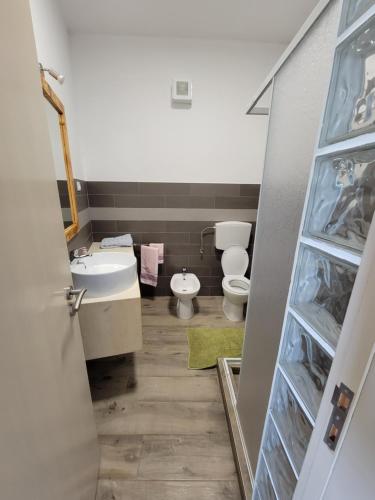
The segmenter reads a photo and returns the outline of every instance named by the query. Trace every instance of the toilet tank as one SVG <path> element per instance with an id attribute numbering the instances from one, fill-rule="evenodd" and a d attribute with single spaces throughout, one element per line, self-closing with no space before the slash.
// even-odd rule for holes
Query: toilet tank
<path id="1" fill-rule="evenodd" d="M 232 246 L 240 246 L 246 249 L 248 247 L 252 225 L 251 223 L 235 221 L 228 221 L 226 222 L 219 222 L 215 224 L 215 246 L 217 249 L 224 250 Z"/>

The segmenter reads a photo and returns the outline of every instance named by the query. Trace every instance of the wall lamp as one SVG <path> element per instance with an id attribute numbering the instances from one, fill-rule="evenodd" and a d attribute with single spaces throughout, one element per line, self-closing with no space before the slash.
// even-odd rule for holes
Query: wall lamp
<path id="1" fill-rule="evenodd" d="M 64 75 L 60 74 L 55 70 L 51 68 L 46 68 L 40 63 L 39 62 L 40 71 L 46 72 L 55 79 L 61 84 L 63 84 L 65 77 Z"/>

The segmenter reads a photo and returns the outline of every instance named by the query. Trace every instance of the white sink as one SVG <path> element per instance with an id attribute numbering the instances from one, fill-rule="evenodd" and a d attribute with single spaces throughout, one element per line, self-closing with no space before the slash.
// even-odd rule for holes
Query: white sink
<path id="1" fill-rule="evenodd" d="M 137 262 L 135 257 L 132 253 L 118 252 L 98 252 L 83 258 L 74 259 L 70 265 L 75 288 L 88 288 L 85 297 L 90 298 L 106 296 L 119 293 L 131 287 L 137 281 Z"/>

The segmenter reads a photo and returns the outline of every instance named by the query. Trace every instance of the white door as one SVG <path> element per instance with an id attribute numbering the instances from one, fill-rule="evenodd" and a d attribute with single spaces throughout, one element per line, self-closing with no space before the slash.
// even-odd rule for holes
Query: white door
<path id="1" fill-rule="evenodd" d="M 332 471 L 327 483 L 323 496 L 326 499 L 350 499 L 357 498 L 363 500 L 370 500 L 374 499 L 375 483 L 375 467 L 374 463 L 375 441 L 374 425 L 375 421 L 375 364 L 373 351 L 371 355 L 371 359 L 356 403 L 353 409 L 353 415 L 342 441 L 342 445 L 336 457 Z"/>
<path id="2" fill-rule="evenodd" d="M 305 466 L 307 473 L 299 485 L 298 497 L 307 500 L 316 500 L 322 498 L 326 500 L 343 499 L 373 500 L 375 493 L 375 434 L 374 430 L 375 418 L 375 283 L 375 224 L 372 223 L 342 330 L 338 347 L 320 409 Z M 341 435 L 337 441 L 337 447 L 333 452 L 324 441 L 333 408 L 331 400 L 335 385 L 340 385 L 343 382 L 354 394 Z"/>
<path id="3" fill-rule="evenodd" d="M 71 278 L 50 146 L 28 0 L 3 0 L 0 4 L 0 166 L 0 278 L 1 288 L 0 311 L 0 391 L 1 399 L 0 422 L 0 498 L 6 500 L 93 500 L 95 495 L 98 460 L 97 440 L 78 319 L 71 315 L 62 289 L 71 284 Z"/>

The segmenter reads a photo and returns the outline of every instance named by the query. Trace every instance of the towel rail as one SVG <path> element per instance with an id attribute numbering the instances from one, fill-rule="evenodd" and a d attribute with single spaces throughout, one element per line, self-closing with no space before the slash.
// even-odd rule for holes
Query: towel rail
<path id="1" fill-rule="evenodd" d="M 204 250 L 203 237 L 205 232 L 209 230 L 215 230 L 215 226 L 208 226 L 210 227 L 206 227 L 201 231 L 200 236 L 201 245 L 200 250 L 200 254 L 202 255 L 204 254 Z"/>

